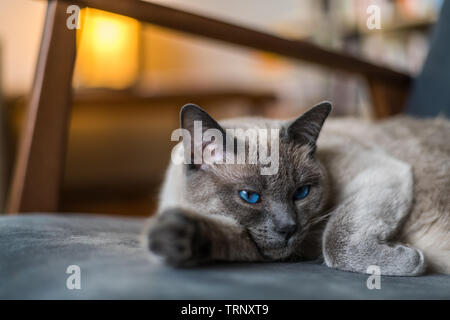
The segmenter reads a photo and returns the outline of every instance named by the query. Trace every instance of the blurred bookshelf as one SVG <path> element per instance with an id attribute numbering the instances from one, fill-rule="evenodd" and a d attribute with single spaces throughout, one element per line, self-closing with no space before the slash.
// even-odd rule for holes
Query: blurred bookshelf
<path id="1" fill-rule="evenodd" d="M 271 33 L 287 38 L 307 40 L 329 49 L 345 52 L 378 64 L 416 76 L 419 72 L 427 55 L 431 31 L 438 17 L 443 0 L 287 0 L 276 2 L 253 0 L 244 1 L 232 0 L 224 2 L 205 0 L 190 2 L 179 0 L 156 0 L 161 4 L 223 20 Z M 226 49 L 217 44 L 203 43 L 199 39 L 197 49 L 206 51 L 200 55 L 204 58 L 201 70 L 210 85 L 227 79 L 243 85 L 273 89 L 279 98 L 279 107 L 274 107 L 271 116 L 276 117 L 293 117 L 305 108 L 325 98 L 334 102 L 334 115 L 342 115 L 372 118 L 372 100 L 366 83 L 361 79 L 309 65 L 262 53 L 227 53 Z M 374 4 L 380 11 L 381 29 L 369 30 L 367 26 L 367 20 L 370 15 L 366 10 Z M 228 67 L 226 71 L 210 62 L 215 58 L 214 48 L 219 46 L 222 54 L 217 56 L 225 66 L 227 61 L 232 61 L 235 67 Z M 193 75 L 198 82 L 202 82 L 202 77 L 188 67 L 185 72 Z M 257 67 L 253 62 L 245 61 L 247 56 L 258 62 Z M 217 74 L 210 70 L 221 70 Z M 192 51 L 186 50 L 193 56 Z"/>
<path id="2" fill-rule="evenodd" d="M 430 37 L 433 27 L 438 18 L 443 0 L 330 0 L 312 1 L 307 0 L 296 2 L 297 6 L 291 15 L 290 19 L 285 19 L 271 25 L 274 31 L 287 37 L 292 38 L 307 40 L 329 49 L 345 52 L 378 64 L 416 76 L 420 72 L 428 52 Z M 333 74 L 324 76 L 313 75 L 322 72 L 313 69 L 303 73 L 298 77 L 310 79 L 309 86 L 316 88 L 314 95 L 322 95 L 333 101 L 335 105 L 336 115 L 349 115 L 367 117 L 371 118 L 371 98 L 364 82 L 359 79 Z M 367 25 L 367 20 L 371 13 L 366 10 L 372 5 L 379 7 L 381 28 L 370 30 Z"/>

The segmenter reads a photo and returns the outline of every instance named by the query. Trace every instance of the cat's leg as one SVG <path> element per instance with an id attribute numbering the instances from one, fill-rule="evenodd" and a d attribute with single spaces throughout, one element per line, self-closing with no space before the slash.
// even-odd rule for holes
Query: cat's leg
<path id="1" fill-rule="evenodd" d="M 211 261 L 256 261 L 262 259 L 255 244 L 248 235 L 246 231 L 236 223 L 232 219 L 220 216 L 208 216 L 196 214 L 182 209 L 176 208 L 166 210 L 151 221 L 148 231 L 148 248 L 154 253 L 162 257 L 170 264 L 177 266 L 188 266 Z"/>
<path id="2" fill-rule="evenodd" d="M 366 273 L 369 266 L 374 265 L 380 268 L 381 274 L 388 275 L 417 275 L 425 272 L 425 263 L 423 254 L 419 250 L 394 242 L 402 223 L 409 212 L 412 204 L 413 190 L 413 185 L 411 168 L 407 165 L 394 163 L 392 168 L 381 167 L 368 169 L 357 175 L 345 192 L 346 196 L 333 212 L 330 219 L 327 223 L 323 236 L 323 253 L 325 262 L 328 266 L 343 270 Z"/>

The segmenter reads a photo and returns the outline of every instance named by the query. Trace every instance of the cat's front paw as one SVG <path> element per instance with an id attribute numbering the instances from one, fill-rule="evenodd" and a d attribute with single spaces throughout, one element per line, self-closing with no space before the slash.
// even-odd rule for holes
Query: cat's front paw
<path id="1" fill-rule="evenodd" d="M 149 249 L 156 254 L 163 257 L 167 263 L 176 266 L 188 266 L 197 264 L 206 260 L 209 254 L 209 242 L 202 235 L 200 224 L 196 219 L 190 216 L 180 209 L 172 209 L 162 213 L 157 219 L 153 227 L 149 229 L 148 240 Z"/>
<path id="2" fill-rule="evenodd" d="M 391 263 L 387 264 L 385 273 L 390 275 L 411 276 L 416 276 L 425 273 L 427 265 L 423 253 L 419 250 L 414 248 L 399 244 L 393 247 L 393 257 Z"/>

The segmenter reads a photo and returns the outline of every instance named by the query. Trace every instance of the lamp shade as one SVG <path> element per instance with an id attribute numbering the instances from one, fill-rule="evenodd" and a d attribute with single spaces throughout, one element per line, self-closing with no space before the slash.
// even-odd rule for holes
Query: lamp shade
<path id="1" fill-rule="evenodd" d="M 140 24 L 137 20 L 111 13 L 89 8 L 86 8 L 81 11 L 81 27 L 77 33 L 77 58 L 74 83 L 79 86 L 84 87 L 101 87 L 118 89 L 122 89 L 130 86 L 135 82 L 138 75 L 139 67 L 139 36 Z"/>

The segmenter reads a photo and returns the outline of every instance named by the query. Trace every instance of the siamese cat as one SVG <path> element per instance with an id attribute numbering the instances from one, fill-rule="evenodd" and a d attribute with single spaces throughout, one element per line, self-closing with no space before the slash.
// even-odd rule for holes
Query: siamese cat
<path id="1" fill-rule="evenodd" d="M 174 266 L 189 266 L 216 261 L 294 261 L 320 258 L 328 267 L 367 274 L 369 266 L 379 266 L 382 275 L 415 276 L 428 270 L 450 273 L 450 122 L 443 118 L 421 120 L 405 117 L 395 117 L 381 122 L 371 123 L 353 119 L 331 119 L 324 123 L 331 110 L 331 104 L 323 101 L 293 121 L 272 120 L 261 118 L 230 119 L 218 123 L 202 109 L 190 103 L 181 109 L 181 126 L 187 133 L 172 153 L 188 161 L 181 163 L 171 163 L 166 174 L 156 217 L 151 218 L 146 235 L 149 250 Z M 268 166 L 254 161 L 259 152 L 252 150 L 247 136 L 231 133 L 237 129 L 277 129 L 278 148 L 267 146 L 270 152 L 277 152 L 277 170 L 270 174 L 262 174 L 261 168 Z M 229 141 L 243 144 L 248 155 L 244 162 L 192 163 L 195 146 L 203 151 L 215 145 L 213 158 L 221 160 L 235 156 L 236 148 Z M 200 144 L 184 143 L 199 130 L 196 122 L 201 124 L 200 134 L 212 129 L 227 136 L 227 143 L 214 139 L 203 139 Z"/>

